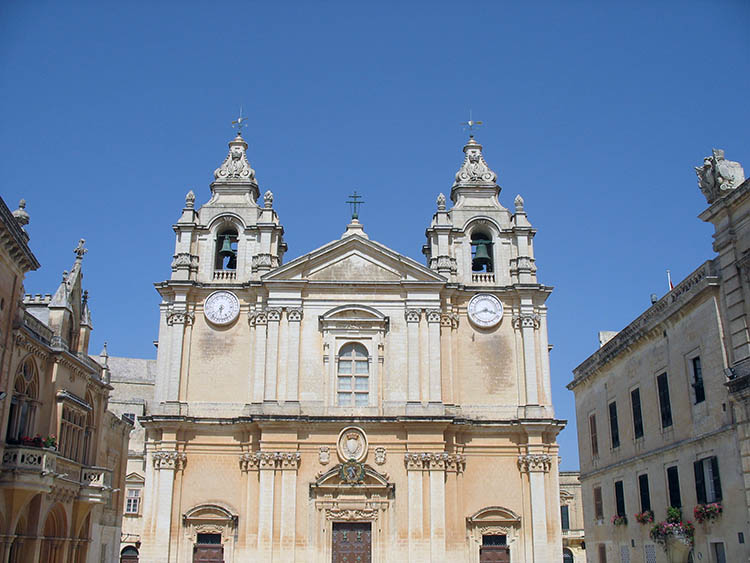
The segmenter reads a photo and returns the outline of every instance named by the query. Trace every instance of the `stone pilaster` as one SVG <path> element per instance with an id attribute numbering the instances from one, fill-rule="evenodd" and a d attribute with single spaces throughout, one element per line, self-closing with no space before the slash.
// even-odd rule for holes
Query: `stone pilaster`
<path id="1" fill-rule="evenodd" d="M 287 401 L 299 401 L 299 375 L 300 353 L 299 354 L 301 324 L 303 313 L 303 309 L 287 309 L 288 335 L 288 340 L 287 344 L 288 348 L 286 398 Z"/>
<path id="2" fill-rule="evenodd" d="M 528 475 L 531 510 L 531 526 L 533 557 L 534 562 L 551 561 L 552 554 L 548 552 L 548 537 L 546 507 L 545 474 L 549 472 L 551 465 L 551 459 L 549 455 L 526 454 L 519 456 L 518 463 L 520 471 Z"/>
<path id="3" fill-rule="evenodd" d="M 539 326 L 539 316 L 530 312 L 523 312 L 514 318 L 514 328 L 521 331 L 523 346 L 523 352 L 525 379 L 526 405 L 539 405 L 537 378 L 536 349 L 536 336 L 535 332 Z"/>
<path id="4" fill-rule="evenodd" d="M 253 322 L 255 327 L 255 363 L 253 393 L 253 403 L 263 403 L 265 384 L 265 359 L 267 327 L 268 318 L 265 312 L 256 312 L 253 318 Z"/>
<path id="5" fill-rule="evenodd" d="M 279 328 L 281 317 L 281 309 L 273 308 L 267 310 L 268 327 L 267 332 L 266 360 L 265 371 L 264 401 L 277 401 L 277 374 L 278 360 L 279 338 Z"/>
<path id="6" fill-rule="evenodd" d="M 428 363 L 429 393 L 429 402 L 434 403 L 442 403 L 441 366 L 440 323 L 441 315 L 440 310 L 428 310 L 426 315 L 428 327 L 428 340 L 429 344 L 428 348 L 429 352 Z"/>
<path id="7" fill-rule="evenodd" d="M 167 314 L 166 318 L 169 334 L 169 357 L 167 367 L 167 384 L 164 397 L 160 399 L 164 401 L 179 401 L 179 396 L 180 378 L 182 365 L 183 347 L 186 325 L 192 325 L 194 318 L 193 314 L 180 309 L 172 309 Z"/>
<path id="8" fill-rule="evenodd" d="M 420 402 L 420 361 L 419 338 L 419 327 L 421 316 L 421 311 L 417 309 L 407 309 L 405 313 L 405 317 L 407 325 L 407 351 L 408 357 L 407 372 L 407 402 Z"/>
<path id="9" fill-rule="evenodd" d="M 143 546 L 142 555 L 144 559 L 156 563 L 170 563 L 173 559 L 171 552 L 171 528 L 172 506 L 174 490 L 175 472 L 184 470 L 186 462 L 186 456 L 183 452 L 162 450 L 158 450 L 151 454 L 155 484 L 154 490 L 155 496 L 152 503 L 153 517 L 153 531 L 152 535 L 153 541 Z"/>

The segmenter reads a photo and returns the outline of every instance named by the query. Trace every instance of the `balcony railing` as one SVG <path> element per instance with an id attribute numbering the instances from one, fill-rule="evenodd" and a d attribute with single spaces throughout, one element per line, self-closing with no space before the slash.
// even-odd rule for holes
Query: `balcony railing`
<path id="1" fill-rule="evenodd" d="M 7 445 L 3 455 L 2 465 L 3 470 L 14 471 L 25 471 L 40 472 L 40 475 L 45 476 L 49 474 L 54 474 L 56 470 L 57 452 L 51 449 L 38 448 L 25 446 Z"/>
<path id="2" fill-rule="evenodd" d="M 213 280 L 223 281 L 226 280 L 235 280 L 237 276 L 236 274 L 236 270 L 214 270 L 213 276 Z"/>
<path id="3" fill-rule="evenodd" d="M 472 273 L 472 282 L 478 284 L 495 284 L 495 273 Z"/>
<path id="4" fill-rule="evenodd" d="M 111 487 L 112 472 L 109 468 L 95 467 L 83 467 L 81 471 L 81 484 L 85 487 L 90 487 L 107 488 Z"/>

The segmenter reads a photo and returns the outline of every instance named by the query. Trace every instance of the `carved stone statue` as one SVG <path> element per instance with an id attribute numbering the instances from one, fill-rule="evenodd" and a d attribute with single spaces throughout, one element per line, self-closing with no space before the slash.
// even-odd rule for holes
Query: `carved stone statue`
<path id="1" fill-rule="evenodd" d="M 713 149 L 711 156 L 704 158 L 704 164 L 700 167 L 695 167 L 699 186 L 707 201 L 710 204 L 724 196 L 727 192 L 733 190 L 745 180 L 744 171 L 740 163 L 724 159 L 724 150 L 718 149 Z"/>
<path id="2" fill-rule="evenodd" d="M 227 180 L 232 181 L 248 181 L 255 184 L 255 173 L 248 161 L 246 155 L 247 143 L 239 136 L 229 143 L 230 151 L 226 158 L 220 167 L 214 171 L 214 176 L 217 181 Z"/>
<path id="3" fill-rule="evenodd" d="M 456 175 L 454 187 L 461 186 L 495 186 L 495 182 L 497 178 L 496 173 L 490 169 L 483 157 L 482 152 L 482 146 L 473 139 L 470 139 L 464 148 L 465 156 L 464 162 Z"/>

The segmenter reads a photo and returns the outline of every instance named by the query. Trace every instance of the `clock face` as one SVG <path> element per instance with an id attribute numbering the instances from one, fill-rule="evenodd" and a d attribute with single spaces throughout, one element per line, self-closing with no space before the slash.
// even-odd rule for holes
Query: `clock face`
<path id="1" fill-rule="evenodd" d="M 207 319 L 214 324 L 219 325 L 225 325 L 230 323 L 236 319 L 239 313 L 240 306 L 238 298 L 232 293 L 227 291 L 218 291 L 211 294 L 204 302 L 204 313 Z"/>
<path id="2" fill-rule="evenodd" d="M 476 325 L 483 328 L 488 328 L 496 326 L 501 321 L 503 313 L 503 306 L 499 299 L 493 295 L 489 294 L 476 294 L 470 301 L 468 307 L 468 314 L 471 321 Z"/>

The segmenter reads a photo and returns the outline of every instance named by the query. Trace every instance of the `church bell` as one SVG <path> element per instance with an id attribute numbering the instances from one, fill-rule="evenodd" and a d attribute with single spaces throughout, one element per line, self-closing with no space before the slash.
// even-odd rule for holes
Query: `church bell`
<path id="1" fill-rule="evenodd" d="M 478 240 L 473 242 L 476 244 L 476 249 L 474 257 L 472 261 L 472 271 L 479 271 L 483 270 L 485 266 L 490 270 L 491 268 L 492 260 L 489 253 L 488 248 L 491 242 L 486 240 Z"/>
<path id="2" fill-rule="evenodd" d="M 231 240 L 229 235 L 225 235 L 223 241 L 222 246 L 219 253 L 222 258 L 228 258 L 227 267 L 229 269 L 234 269 L 236 266 L 236 251 L 232 249 L 231 244 Z"/>

